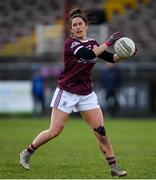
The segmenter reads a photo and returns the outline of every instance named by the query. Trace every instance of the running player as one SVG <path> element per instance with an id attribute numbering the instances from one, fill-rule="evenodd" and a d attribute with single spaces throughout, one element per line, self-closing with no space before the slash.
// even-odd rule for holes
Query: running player
<path id="1" fill-rule="evenodd" d="M 68 119 L 69 114 L 73 111 L 80 111 L 83 118 L 91 127 L 96 136 L 99 143 L 99 146 L 105 157 L 107 162 L 110 167 L 111 174 L 118 176 L 124 176 L 128 173 L 117 165 L 117 164 L 110 141 L 106 134 L 106 131 L 104 126 L 103 115 L 100 107 L 98 104 L 97 97 L 93 90 L 92 81 L 92 75 L 91 75 L 93 67 L 97 61 L 97 57 L 103 59 L 108 62 L 113 63 L 123 60 L 115 54 L 106 51 L 107 47 L 112 46 L 116 40 L 121 37 L 121 33 L 117 32 L 111 35 L 109 39 L 100 46 L 94 39 L 87 38 L 88 22 L 86 16 L 82 13 L 81 9 L 75 9 L 70 15 L 70 21 L 71 35 L 66 41 L 64 51 L 64 70 L 60 75 L 58 81 L 58 85 L 55 92 L 50 106 L 52 107 L 51 120 L 50 128 L 42 132 L 37 136 L 29 146 L 20 153 L 20 163 L 25 169 L 29 169 L 29 162 L 30 158 L 34 151 L 47 142 L 53 139 L 61 133 Z"/>

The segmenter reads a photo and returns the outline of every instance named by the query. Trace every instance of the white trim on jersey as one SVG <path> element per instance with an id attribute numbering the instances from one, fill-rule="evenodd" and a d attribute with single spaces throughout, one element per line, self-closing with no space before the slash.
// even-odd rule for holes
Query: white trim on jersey
<path id="1" fill-rule="evenodd" d="M 77 40 L 83 43 L 85 43 L 91 41 L 95 41 L 95 39 L 91 38 L 86 38 L 85 40 L 81 40 L 73 36 L 72 37 L 72 38 Z"/>
<path id="2" fill-rule="evenodd" d="M 79 46 L 75 49 L 74 54 L 75 56 L 77 52 L 77 51 L 83 47 L 85 46 Z"/>
<path id="3" fill-rule="evenodd" d="M 89 41 L 95 41 L 95 39 L 89 38 L 86 39 Z"/>

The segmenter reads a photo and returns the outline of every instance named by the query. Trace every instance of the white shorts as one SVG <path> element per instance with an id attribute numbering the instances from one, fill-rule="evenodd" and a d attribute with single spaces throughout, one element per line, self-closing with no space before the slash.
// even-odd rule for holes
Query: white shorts
<path id="1" fill-rule="evenodd" d="M 58 88 L 56 88 L 53 98 L 51 102 L 50 107 L 54 108 L 59 109 L 67 113 L 71 113 L 72 111 L 76 112 L 81 111 L 91 110 L 92 109 L 99 108 L 98 102 L 97 99 L 97 95 L 93 92 L 88 95 L 79 95 L 68 92 L 64 90 L 62 90 Z"/>

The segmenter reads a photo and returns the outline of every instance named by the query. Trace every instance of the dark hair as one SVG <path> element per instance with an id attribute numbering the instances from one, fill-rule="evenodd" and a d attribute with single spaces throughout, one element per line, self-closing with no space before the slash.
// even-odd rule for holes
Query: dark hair
<path id="1" fill-rule="evenodd" d="M 77 17 L 81 17 L 82 19 L 85 23 L 86 24 L 88 24 L 88 20 L 86 15 L 85 14 L 81 9 L 77 8 L 77 9 L 72 10 L 70 14 L 70 22 L 72 22 L 73 19 Z M 72 23 L 70 23 L 70 24 L 71 24 Z"/>

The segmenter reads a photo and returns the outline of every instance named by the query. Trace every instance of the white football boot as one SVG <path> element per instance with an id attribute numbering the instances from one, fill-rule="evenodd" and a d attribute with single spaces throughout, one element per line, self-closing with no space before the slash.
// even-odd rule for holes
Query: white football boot
<path id="1" fill-rule="evenodd" d="M 121 167 L 115 164 L 111 166 L 111 175 L 114 176 L 118 176 L 119 177 L 128 175 L 127 174 L 127 172 L 125 170 L 121 169 Z"/>
<path id="2" fill-rule="evenodd" d="M 26 149 L 22 151 L 19 156 L 20 156 L 20 163 L 22 166 L 24 168 L 28 170 L 30 169 L 29 161 L 30 159 L 31 154 L 26 150 Z"/>

